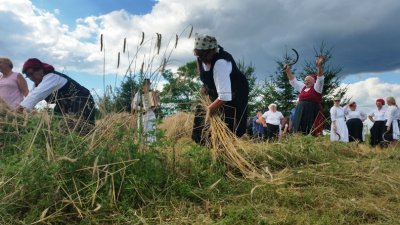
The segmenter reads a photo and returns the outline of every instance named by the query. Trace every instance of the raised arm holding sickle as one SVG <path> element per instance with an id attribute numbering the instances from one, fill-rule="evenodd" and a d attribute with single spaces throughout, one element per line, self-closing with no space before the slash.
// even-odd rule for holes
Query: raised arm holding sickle
<path id="1" fill-rule="evenodd" d="M 324 56 L 318 56 L 316 59 L 316 66 L 317 70 L 316 74 L 309 74 L 304 80 L 304 82 L 298 81 L 293 74 L 290 67 L 290 64 L 285 64 L 284 69 L 291 85 L 295 90 L 299 92 L 299 102 L 296 108 L 293 124 L 293 132 L 301 132 L 304 134 L 309 134 L 311 133 L 316 136 L 321 135 L 323 127 L 322 100 L 322 94 L 324 81 L 323 70 Z"/>
<path id="2" fill-rule="evenodd" d="M 321 77 L 323 74 L 323 70 L 322 66 L 324 62 L 324 56 L 318 56 L 316 60 L 317 74 L 315 74 L 319 77 Z M 284 67 L 283 67 L 286 73 L 288 78 L 290 81 L 294 79 L 295 79 L 294 75 L 292 74 L 291 69 L 289 65 L 290 64 L 284 64 Z M 305 85 L 307 86 L 306 82 L 307 76 L 305 80 Z M 314 82 L 315 84 L 315 81 Z"/>

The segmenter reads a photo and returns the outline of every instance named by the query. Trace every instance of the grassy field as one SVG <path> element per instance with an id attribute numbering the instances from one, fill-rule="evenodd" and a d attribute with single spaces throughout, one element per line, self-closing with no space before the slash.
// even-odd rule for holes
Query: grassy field
<path id="1" fill-rule="evenodd" d="M 276 143 L 253 143 L 247 140 L 241 140 L 244 147 L 237 150 L 243 157 L 257 167 L 264 179 L 244 177 L 240 170 L 220 158 L 213 159 L 211 150 L 197 145 L 189 139 L 190 119 L 175 121 L 178 128 L 172 126 L 173 121 L 163 125 L 167 130 L 157 132 L 158 141 L 150 145 L 143 144 L 136 130 L 136 118 L 128 114 L 115 114 L 99 120 L 93 133 L 83 137 L 66 131 L 63 120 L 51 119 L 46 113 L 28 117 L 2 115 L 0 143 L 0 224 L 291 224 L 400 224 L 400 148 L 374 149 L 364 144 L 331 143 L 326 137 L 293 136 Z"/>

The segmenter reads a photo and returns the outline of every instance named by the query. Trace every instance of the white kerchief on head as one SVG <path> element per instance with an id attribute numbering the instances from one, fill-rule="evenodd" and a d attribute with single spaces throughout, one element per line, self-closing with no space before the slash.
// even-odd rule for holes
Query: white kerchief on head
<path id="1" fill-rule="evenodd" d="M 198 50 L 206 50 L 217 49 L 218 47 L 217 41 L 216 38 L 205 34 L 200 34 L 196 33 L 195 36 L 195 44 L 194 48 Z"/>

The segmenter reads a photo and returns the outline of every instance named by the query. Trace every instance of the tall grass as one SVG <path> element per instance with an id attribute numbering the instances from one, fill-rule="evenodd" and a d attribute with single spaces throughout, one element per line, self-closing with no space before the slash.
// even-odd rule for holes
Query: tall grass
<path id="1" fill-rule="evenodd" d="M 294 136 L 279 143 L 255 143 L 241 139 L 247 153 L 242 156 L 258 168 L 267 168 L 273 174 L 286 169 L 291 176 L 285 177 L 284 182 L 269 183 L 259 179 L 239 179 L 228 175 L 233 169 L 221 160 L 213 161 L 212 150 L 201 147 L 192 142 L 188 133 L 181 134 L 173 139 L 164 137 L 160 134 L 158 141 L 148 146 L 146 151 L 142 153 L 135 133 L 137 128 L 135 115 L 129 114 L 112 114 L 97 122 L 95 131 L 86 136 L 64 133 L 63 126 L 67 126 L 63 120 L 54 118 L 44 112 L 29 117 L 26 121 L 24 116 L 2 117 L 2 152 L 0 156 L 0 224 L 50 223 L 73 224 L 125 224 L 215 224 L 387 224 L 394 224 L 399 220 L 400 158 L 399 149 L 373 149 L 361 144 L 332 143 L 326 138 L 316 138 L 308 136 Z"/>
<path id="2" fill-rule="evenodd" d="M 255 143 L 244 138 L 240 139 L 229 133 L 219 117 L 210 117 L 211 140 L 210 148 L 200 147 L 190 140 L 193 115 L 189 113 L 181 113 L 167 118 L 156 132 L 157 141 L 150 144 L 143 143 L 138 125 L 138 113 L 115 113 L 104 108 L 92 131 L 83 136 L 71 131 L 67 120 L 45 111 L 29 115 L 15 114 L 4 107 L 0 107 L 0 224 L 396 224 L 400 219 L 400 163 L 399 148 L 373 149 L 361 144 L 331 143 L 326 137 L 294 136 L 277 143 Z M 163 54 L 164 59 L 159 66 L 150 65 L 156 60 L 140 61 L 134 52 L 126 74 L 156 78 L 168 62 L 168 54 L 161 49 L 162 44 L 160 34 L 153 41 L 146 41 L 143 33 L 139 48 L 147 43 L 153 43 L 151 52 Z M 124 50 L 130 46 L 124 38 Z M 174 47 L 179 39 L 174 39 Z"/>

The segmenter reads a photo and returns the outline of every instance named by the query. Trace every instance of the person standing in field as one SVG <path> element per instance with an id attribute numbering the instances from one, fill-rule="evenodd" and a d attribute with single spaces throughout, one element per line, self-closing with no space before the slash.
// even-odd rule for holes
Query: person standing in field
<path id="1" fill-rule="evenodd" d="M 12 61 L 8 58 L 0 57 L 0 98 L 12 109 L 16 109 L 22 101 L 23 101 L 24 97 L 28 95 L 28 88 L 27 83 L 24 77 L 19 73 L 13 71 L 13 65 Z"/>
<path id="2" fill-rule="evenodd" d="M 381 145 L 383 140 L 383 135 L 386 130 L 385 123 L 385 114 L 386 110 L 384 107 L 385 103 L 384 99 L 381 98 L 376 100 L 376 107 L 374 111 L 369 115 L 368 116 L 369 120 L 373 123 L 373 125 L 370 130 L 370 145 L 373 147 L 379 145 Z"/>
<path id="3" fill-rule="evenodd" d="M 225 51 L 222 47 L 217 44 L 216 38 L 205 34 L 196 34 L 195 39 L 194 54 L 197 59 L 197 64 L 200 75 L 200 79 L 203 84 L 203 89 L 207 96 L 211 99 L 212 103 L 208 105 L 206 110 L 211 114 L 219 112 L 223 115 L 223 120 L 231 131 L 240 137 L 246 132 L 247 109 L 249 90 L 249 85 L 247 80 L 243 73 L 238 68 L 231 54 Z M 199 105 L 196 109 L 192 137 L 193 140 L 198 143 L 203 143 L 204 138 L 202 134 L 205 123 L 205 118 L 206 112 Z"/>
<path id="4" fill-rule="evenodd" d="M 346 120 L 346 124 L 348 129 L 349 135 L 349 142 L 352 142 L 357 141 L 362 142 L 364 141 L 363 122 L 366 120 L 367 116 L 363 111 L 357 110 L 357 106 L 356 102 L 352 101 L 348 105 L 345 110 Z"/>
<path id="5" fill-rule="evenodd" d="M 322 95 L 324 80 L 323 70 L 322 66 L 324 61 L 324 56 L 318 56 L 316 60 L 317 74 L 310 74 L 305 78 L 304 83 L 296 79 L 292 73 L 290 66 L 287 64 L 284 65 L 284 69 L 291 85 L 295 90 L 299 92 L 299 101 L 296 107 L 293 122 L 293 132 L 300 132 L 304 134 L 312 134 L 315 136 L 321 135 L 323 128 L 323 123 L 322 102 Z"/>
<path id="6" fill-rule="evenodd" d="M 331 125 L 330 140 L 333 141 L 349 142 L 349 135 L 347 126 L 345 120 L 345 109 L 340 106 L 340 97 L 334 97 L 334 106 L 330 109 Z"/>
<path id="7" fill-rule="evenodd" d="M 384 116 L 386 120 L 386 125 L 385 123 L 386 129 L 385 136 L 384 136 L 387 141 L 391 142 L 392 145 L 396 144 L 400 136 L 399 120 L 400 118 L 400 110 L 396 103 L 396 101 L 394 97 L 391 96 L 386 98 L 386 100 L 388 107 L 386 111 Z"/>

